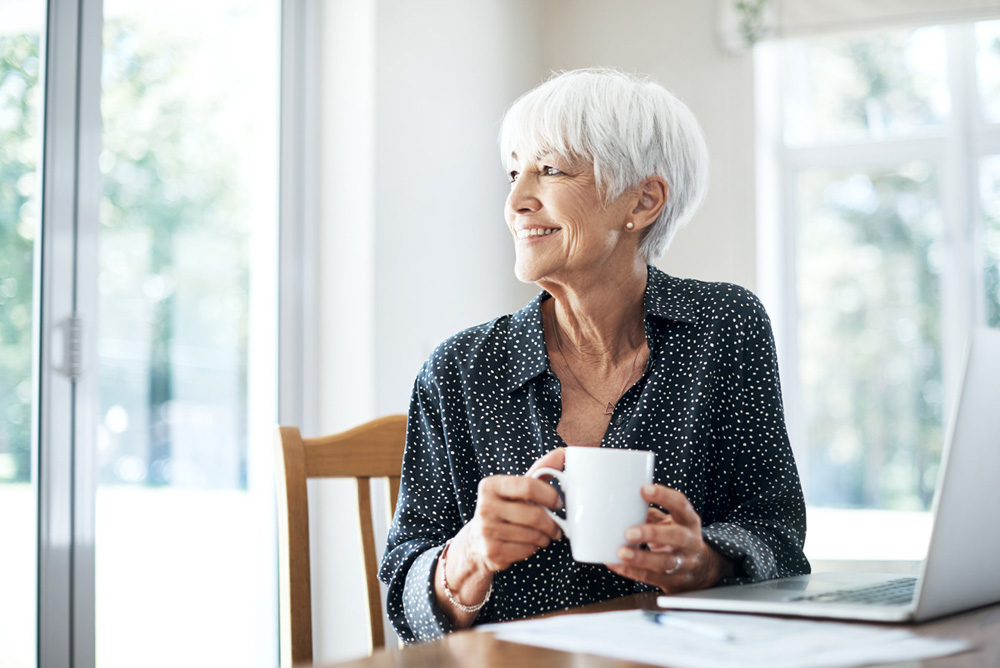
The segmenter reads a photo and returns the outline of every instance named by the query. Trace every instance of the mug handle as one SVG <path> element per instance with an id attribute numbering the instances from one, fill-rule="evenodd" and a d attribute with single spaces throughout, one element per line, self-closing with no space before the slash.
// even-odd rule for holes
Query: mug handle
<path id="1" fill-rule="evenodd" d="M 541 467 L 531 472 L 529 475 L 534 478 L 538 478 L 543 475 L 550 475 L 562 484 L 564 483 L 563 476 L 566 474 L 562 471 L 547 467 Z M 558 516 L 548 508 L 544 508 L 545 512 L 555 521 L 565 535 L 571 539 L 569 528 L 569 523 L 564 519 Z"/>

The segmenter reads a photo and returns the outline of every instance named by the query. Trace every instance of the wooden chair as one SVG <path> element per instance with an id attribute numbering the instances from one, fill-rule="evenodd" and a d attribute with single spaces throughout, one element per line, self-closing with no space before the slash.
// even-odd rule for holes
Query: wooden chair
<path id="1" fill-rule="evenodd" d="M 342 433 L 314 438 L 302 438 L 298 428 L 280 426 L 275 431 L 276 475 L 279 537 L 280 605 L 279 613 L 281 665 L 285 668 L 291 665 L 313 663 L 308 505 L 306 481 L 312 478 L 355 478 L 357 482 L 358 500 L 372 645 L 375 649 L 384 646 L 381 598 L 378 579 L 369 482 L 371 478 L 389 478 L 389 503 L 385 505 L 391 518 L 398 494 L 406 427 L 406 415 L 392 415 L 374 420 Z"/>

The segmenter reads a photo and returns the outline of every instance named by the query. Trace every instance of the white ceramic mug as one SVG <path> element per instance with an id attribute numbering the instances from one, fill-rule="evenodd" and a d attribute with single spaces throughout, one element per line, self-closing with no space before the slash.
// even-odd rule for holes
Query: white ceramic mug
<path id="1" fill-rule="evenodd" d="M 565 448 L 565 471 L 544 467 L 531 472 L 531 477 L 550 475 L 559 481 L 565 498 L 566 520 L 561 518 L 551 511 L 547 510 L 569 539 L 574 560 L 587 563 L 619 563 L 618 549 L 627 543 L 623 535 L 628 527 L 645 524 L 648 505 L 641 495 L 641 486 L 652 482 L 655 459 L 654 453 L 646 451 L 578 446 Z"/>

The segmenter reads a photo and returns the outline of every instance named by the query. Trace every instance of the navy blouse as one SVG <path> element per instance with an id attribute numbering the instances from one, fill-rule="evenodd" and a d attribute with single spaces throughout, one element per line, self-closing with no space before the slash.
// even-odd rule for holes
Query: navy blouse
<path id="1" fill-rule="evenodd" d="M 702 518 L 704 541 L 736 564 L 737 576 L 723 584 L 809 573 L 809 565 L 802 551 L 805 534 L 805 507 L 799 479 L 785 428 L 774 344 L 768 317 L 755 295 L 736 285 L 676 279 L 650 266 L 645 296 L 645 332 L 650 354 L 643 376 L 620 398 L 600 447 L 650 450 L 656 453 L 655 482 L 683 491 Z M 480 479 L 496 474 L 523 475 L 535 460 L 564 443 L 555 430 L 561 415 L 560 382 L 550 367 L 543 336 L 541 302 L 551 297 L 543 291 L 522 310 L 467 330 L 445 341 L 433 352 L 416 379 L 410 406 L 400 494 L 379 576 L 388 587 L 387 615 L 405 643 L 435 639 L 452 628 L 435 601 L 433 579 L 440 548 L 474 516 Z M 656 589 L 614 574 L 604 566 L 574 562 L 565 537 L 495 575 L 493 596 L 476 618 L 476 624 L 510 620 Z"/>

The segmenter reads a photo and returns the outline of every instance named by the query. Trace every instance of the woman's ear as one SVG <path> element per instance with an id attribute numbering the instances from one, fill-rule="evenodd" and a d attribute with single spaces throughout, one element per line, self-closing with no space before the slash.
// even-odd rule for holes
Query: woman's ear
<path id="1" fill-rule="evenodd" d="M 642 230 L 653 224 L 660 214 L 667 201 L 669 193 L 669 187 L 666 181 L 657 174 L 644 180 L 638 187 L 638 201 L 632 213 L 632 219 L 635 229 Z"/>

